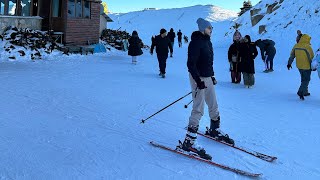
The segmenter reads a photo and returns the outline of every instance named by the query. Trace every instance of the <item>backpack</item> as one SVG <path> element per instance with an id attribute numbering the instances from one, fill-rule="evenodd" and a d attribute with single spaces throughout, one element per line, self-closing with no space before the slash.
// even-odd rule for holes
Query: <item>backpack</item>
<path id="1" fill-rule="evenodd" d="M 312 61 L 311 66 L 312 70 L 315 70 L 313 71 L 317 70 L 318 71 L 318 75 L 320 79 L 320 55 L 318 54 Z"/>
<path id="2" fill-rule="evenodd" d="M 273 40 L 267 39 L 265 41 L 266 46 L 275 46 L 275 42 Z"/>

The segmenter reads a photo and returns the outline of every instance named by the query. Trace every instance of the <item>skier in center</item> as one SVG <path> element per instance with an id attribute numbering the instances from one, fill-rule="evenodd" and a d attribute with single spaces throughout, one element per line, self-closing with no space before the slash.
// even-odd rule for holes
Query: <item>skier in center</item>
<path id="1" fill-rule="evenodd" d="M 189 120 L 189 124 L 187 130 L 186 136 L 184 142 L 176 147 L 188 152 L 192 152 L 197 154 L 201 157 L 205 159 L 213 159 L 210 155 L 206 153 L 205 149 L 200 146 L 196 144 L 197 137 L 197 133 L 199 126 L 199 122 L 204 113 L 204 107 L 205 101 L 208 106 L 209 114 L 211 119 L 210 128 L 206 132 L 206 134 L 212 137 L 230 144 L 234 144 L 233 140 L 229 138 L 227 134 L 223 134 L 220 130 L 220 118 L 214 85 L 217 83 L 214 76 L 213 65 L 213 47 L 210 39 L 212 31 L 212 27 L 211 23 L 201 18 L 197 20 L 199 31 L 192 32 L 191 41 L 188 48 L 188 59 L 187 64 L 189 73 L 189 77 L 192 91 L 193 103 L 193 108 Z"/>

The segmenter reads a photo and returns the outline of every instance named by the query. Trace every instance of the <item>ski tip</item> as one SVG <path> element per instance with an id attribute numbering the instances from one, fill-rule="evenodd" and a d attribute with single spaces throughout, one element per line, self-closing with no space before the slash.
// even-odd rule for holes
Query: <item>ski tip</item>
<path id="1" fill-rule="evenodd" d="M 252 177 L 256 178 L 260 178 L 264 175 L 261 173 L 257 173 L 259 174 L 253 174 Z"/>
<path id="2" fill-rule="evenodd" d="M 270 161 L 268 162 L 274 162 L 279 158 L 275 157 L 272 157 Z"/>
<path id="3" fill-rule="evenodd" d="M 148 142 L 153 145 L 155 145 L 157 144 L 153 141 Z"/>
<path id="4" fill-rule="evenodd" d="M 145 120 L 143 118 L 140 123 L 140 124 L 144 124 L 145 122 Z"/>

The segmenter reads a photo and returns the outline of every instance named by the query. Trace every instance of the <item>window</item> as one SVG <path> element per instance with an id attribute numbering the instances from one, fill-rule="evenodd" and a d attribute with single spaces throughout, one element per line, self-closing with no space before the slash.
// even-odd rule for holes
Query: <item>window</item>
<path id="1" fill-rule="evenodd" d="M 81 19 L 82 15 L 82 0 L 77 0 L 76 7 L 76 17 L 80 17 Z"/>
<path id="2" fill-rule="evenodd" d="M 32 7 L 30 6 L 36 6 L 32 4 L 35 2 L 37 2 L 37 0 L 0 0 L 0 14 L 2 15 L 21 16 L 32 16 L 31 11 Z"/>
<path id="3" fill-rule="evenodd" d="M 5 14 L 4 12 L 5 8 L 4 10 L 5 5 L 4 0 L 0 0 L 0 15 L 4 15 Z"/>
<path id="4" fill-rule="evenodd" d="M 84 18 L 90 18 L 90 8 L 91 10 L 90 6 L 90 2 L 88 1 L 83 2 L 85 3 L 84 6 Z"/>
<path id="5" fill-rule="evenodd" d="M 61 17 L 61 0 L 52 0 L 52 17 Z"/>
<path id="6" fill-rule="evenodd" d="M 30 13 L 31 7 L 30 9 L 31 5 L 31 0 L 21 0 L 20 3 L 21 7 L 20 5 L 21 9 L 21 15 L 24 16 L 28 16 L 32 15 Z"/>
<path id="7" fill-rule="evenodd" d="M 68 0 L 68 17 L 75 17 L 75 0 Z"/>
<path id="8" fill-rule="evenodd" d="M 68 17 L 85 18 L 90 18 L 90 2 L 86 0 L 68 0 Z"/>
<path id="9" fill-rule="evenodd" d="M 16 15 L 17 14 L 16 9 L 17 11 L 17 5 L 16 0 L 9 0 L 9 4 L 8 15 Z"/>

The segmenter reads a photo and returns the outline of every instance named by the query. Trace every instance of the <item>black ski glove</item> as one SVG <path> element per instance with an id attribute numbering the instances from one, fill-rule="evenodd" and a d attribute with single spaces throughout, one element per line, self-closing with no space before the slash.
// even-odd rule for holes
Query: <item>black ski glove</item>
<path id="1" fill-rule="evenodd" d="M 218 84 L 217 83 L 217 81 L 214 76 L 210 77 L 212 78 L 213 84 L 214 85 Z"/>
<path id="2" fill-rule="evenodd" d="M 292 69 L 292 68 L 291 64 L 288 64 L 287 66 L 288 70 Z"/>
<path id="3" fill-rule="evenodd" d="M 204 89 L 206 88 L 204 81 L 201 81 L 197 82 L 197 85 L 198 89 L 201 89 L 199 90 Z"/>

